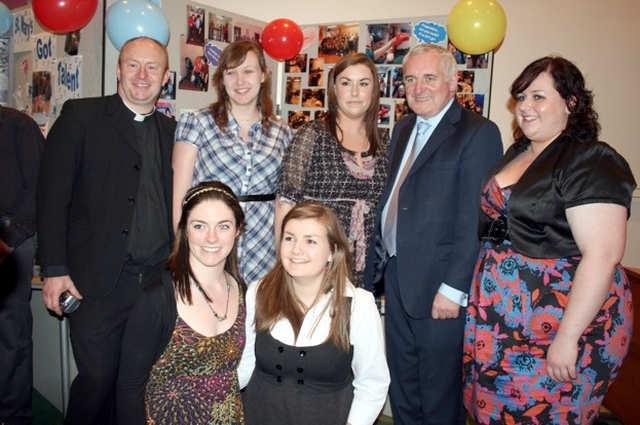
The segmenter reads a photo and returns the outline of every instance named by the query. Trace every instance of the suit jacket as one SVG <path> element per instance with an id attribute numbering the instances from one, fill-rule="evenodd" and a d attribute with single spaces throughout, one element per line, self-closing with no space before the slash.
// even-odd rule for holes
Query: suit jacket
<path id="1" fill-rule="evenodd" d="M 135 148 L 135 135 L 130 112 L 118 94 L 106 97 L 72 100 L 65 103 L 60 115 L 48 134 L 41 166 L 37 191 L 37 221 L 39 233 L 39 261 L 44 277 L 70 275 L 81 294 L 91 296 L 106 296 L 115 286 L 127 253 L 129 230 L 131 226 L 140 179 L 141 156 Z M 176 122 L 156 111 L 160 147 L 162 184 L 168 216 L 167 231 L 172 235 L 171 219 L 172 181 L 171 155 Z"/>
<path id="2" fill-rule="evenodd" d="M 479 250 L 477 227 L 480 184 L 485 174 L 502 156 L 503 150 L 499 130 L 495 124 L 478 114 L 462 108 L 455 100 L 437 126 L 412 166 L 400 190 L 398 201 L 397 240 L 397 259 L 399 288 L 405 309 L 410 316 L 416 318 L 430 317 L 434 297 L 442 282 L 463 292 L 468 292 Z M 416 115 L 412 114 L 395 125 L 389 153 L 390 157 L 387 184 L 379 205 L 375 226 L 376 234 L 370 245 L 365 277 L 365 287 L 380 292 L 376 285 L 386 263 L 386 251 L 381 248 L 381 213 L 387 202 L 409 139 L 416 121 Z"/>

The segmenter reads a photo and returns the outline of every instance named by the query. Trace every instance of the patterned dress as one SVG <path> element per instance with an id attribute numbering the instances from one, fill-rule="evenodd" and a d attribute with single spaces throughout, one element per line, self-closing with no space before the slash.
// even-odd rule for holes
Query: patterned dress
<path id="1" fill-rule="evenodd" d="M 366 252 L 373 232 L 376 210 L 386 181 L 387 151 L 389 140 L 387 132 L 380 135 L 381 146 L 376 156 L 362 154 L 362 168 L 358 163 L 354 153 L 346 149 L 336 141 L 321 120 L 314 120 L 304 125 L 296 134 L 285 156 L 282 174 L 278 183 L 278 195 L 297 204 L 309 200 L 319 201 L 332 208 L 337 215 L 348 237 L 353 258 L 353 281 L 355 286 L 361 287 L 363 283 L 363 272 L 366 261 Z"/>
<path id="2" fill-rule="evenodd" d="M 230 114 L 226 133 L 222 132 L 213 119 L 212 115 L 207 109 L 194 112 L 182 114 L 176 130 L 175 139 L 195 146 L 198 150 L 193 178 L 193 185 L 206 181 L 218 180 L 228 185 L 237 196 L 274 194 L 285 150 L 291 139 L 291 131 L 284 125 L 272 120 L 270 131 L 264 130 L 260 123 L 255 123 L 249 130 L 248 142 L 243 141 L 239 135 L 240 128 L 234 117 Z M 241 274 L 246 282 L 251 283 L 261 279 L 275 262 L 275 246 L 273 234 L 274 208 L 274 201 L 241 202 L 245 215 L 245 229 L 238 244 L 239 264 Z"/>
<path id="3" fill-rule="evenodd" d="M 595 420 L 607 389 L 617 374 L 629 347 L 632 323 L 632 307 L 629 283 L 620 265 L 615 271 L 610 290 L 601 310 L 581 338 L 577 362 L 577 380 L 558 384 L 546 374 L 546 352 L 556 333 L 567 303 L 568 296 L 580 257 L 545 259 L 531 258 L 517 252 L 508 239 L 497 245 L 484 241 L 474 276 L 469 306 L 467 310 L 464 344 L 464 396 L 465 406 L 479 424 L 590 424 Z M 481 203 L 484 213 L 494 219 L 507 213 L 507 204 L 511 192 L 509 188 L 501 189 L 492 178 L 484 190 Z"/>
<path id="4" fill-rule="evenodd" d="M 237 317 L 231 328 L 222 334 L 208 338 L 193 330 L 178 316 L 172 337 L 163 354 L 152 368 L 145 392 L 145 406 L 148 424 L 159 425 L 199 425 L 203 424 L 228 425 L 244 424 L 243 406 L 238 381 L 237 369 L 245 343 L 245 330 L 246 308 L 242 294 Z"/>

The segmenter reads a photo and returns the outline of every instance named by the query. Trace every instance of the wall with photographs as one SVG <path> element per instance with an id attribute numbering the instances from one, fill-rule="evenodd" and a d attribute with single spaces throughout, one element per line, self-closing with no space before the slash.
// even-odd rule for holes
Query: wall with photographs
<path id="1" fill-rule="evenodd" d="M 391 129 L 396 121 L 408 113 L 408 107 L 404 99 L 404 87 L 402 83 L 402 58 L 409 48 L 420 42 L 432 42 L 453 49 L 459 64 L 459 87 L 458 100 L 466 107 L 488 117 L 493 53 L 474 56 L 466 55 L 449 45 L 446 34 L 446 15 L 388 20 L 365 21 L 357 23 L 340 23 L 302 26 L 305 41 L 301 53 L 291 60 L 279 63 L 267 56 L 268 64 L 273 73 L 272 92 L 280 116 L 295 130 L 303 123 L 316 117 L 326 106 L 326 75 L 342 55 L 357 51 L 370 53 L 377 65 L 381 82 L 381 103 L 379 115 L 380 128 Z M 241 38 L 259 41 L 262 29 L 266 23 L 194 2 L 165 2 L 161 6 L 170 23 L 171 37 L 168 47 L 170 58 L 171 76 L 157 104 L 158 108 L 177 119 L 183 111 L 207 107 L 217 97 L 211 86 L 211 78 L 221 52 L 228 43 Z M 109 72 L 111 62 L 115 68 L 118 53 L 108 41 L 107 46 L 106 68 L 107 93 L 115 91 L 116 83 L 115 74 Z M 393 53 L 386 54 L 386 43 L 393 44 Z M 107 6 L 116 1 L 109 0 Z"/>
<path id="2" fill-rule="evenodd" d="M 381 20 L 353 23 L 340 23 L 303 26 L 304 44 L 301 53 L 284 63 L 280 79 L 284 87 L 279 100 L 283 118 L 295 130 L 305 122 L 315 118 L 327 105 L 326 89 L 329 70 L 344 56 L 352 52 L 365 52 L 375 61 L 380 83 L 380 107 L 378 121 L 381 128 L 391 129 L 396 122 L 410 112 L 405 98 L 402 67 L 403 58 L 410 48 L 421 42 L 435 43 L 452 50 L 457 61 L 459 78 L 457 99 L 464 107 L 488 117 L 492 66 L 493 58 L 492 53 L 472 56 L 456 50 L 448 41 L 446 30 L 446 16 L 434 16 L 389 20 Z"/>
<path id="3" fill-rule="evenodd" d="M 163 88 L 157 106 L 161 111 L 177 119 L 183 111 L 205 108 L 216 99 L 215 91 L 211 85 L 211 79 L 222 50 L 231 42 L 240 39 L 249 39 L 259 41 L 265 22 L 221 10 L 195 2 L 171 1 L 161 1 L 161 8 L 170 25 L 170 40 L 168 46 L 170 65 L 170 80 Z M 114 71 L 117 63 L 118 52 L 107 38 L 105 49 L 106 53 L 105 66 L 106 94 L 116 92 L 117 81 Z M 268 65 L 271 70 L 276 70 L 279 66 L 274 60 L 267 58 Z M 116 2 L 116 0 L 107 0 L 107 7 Z M 274 94 L 276 82 L 272 82 Z"/>
<path id="4" fill-rule="evenodd" d="M 66 34 L 53 34 L 42 28 L 34 15 L 30 5 L 12 10 L 13 18 L 13 27 L 5 37 L 0 37 L 0 104 L 22 110 L 33 117 L 45 133 L 58 115 L 64 101 L 74 98 L 98 96 L 102 93 L 102 34 L 103 8 L 100 0 L 96 13 L 87 26 L 81 30 Z"/>

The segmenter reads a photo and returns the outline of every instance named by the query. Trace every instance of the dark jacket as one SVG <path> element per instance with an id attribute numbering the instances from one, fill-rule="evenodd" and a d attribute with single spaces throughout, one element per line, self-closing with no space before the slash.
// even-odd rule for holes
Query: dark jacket
<path id="1" fill-rule="evenodd" d="M 554 258 L 575 256 L 580 254 L 567 220 L 565 209 L 589 203 L 614 203 L 630 208 L 632 194 L 636 186 L 629 164 L 611 147 L 603 142 L 582 142 L 571 140 L 561 136 L 544 149 L 521 177 L 517 183 L 511 186 L 512 191 L 508 203 L 508 238 L 519 252 L 534 258 Z M 513 145 L 508 150 L 502 160 L 485 176 L 482 187 L 519 154 Z M 479 227 L 479 235 L 491 219 L 484 214 L 480 214 Z"/>
<path id="2" fill-rule="evenodd" d="M 135 132 L 130 111 L 117 94 L 112 96 L 67 101 L 48 135 L 39 177 L 37 195 L 39 242 L 39 262 L 42 267 L 42 275 L 46 277 L 69 275 L 83 296 L 106 296 L 114 287 L 124 263 L 140 180 L 141 156 L 135 148 Z M 162 184 L 168 217 L 166 231 L 173 235 L 171 220 L 172 180 L 171 156 L 176 122 L 156 111 L 159 137 Z"/>
<path id="3" fill-rule="evenodd" d="M 36 186 L 41 157 L 44 147 L 44 137 L 40 129 L 34 120 L 26 114 L 14 109 L 0 106 L 0 169 L 2 173 L 0 180 L 0 239 L 13 248 L 17 247 L 24 241 L 36 233 Z"/>
<path id="4" fill-rule="evenodd" d="M 434 298 L 442 282 L 460 291 L 468 292 L 479 248 L 476 233 L 481 180 L 488 170 L 501 158 L 503 150 L 499 130 L 495 124 L 478 114 L 465 109 L 454 100 L 414 162 L 399 192 L 397 228 L 397 260 L 399 289 L 405 310 L 413 318 L 430 318 Z M 381 238 L 381 212 L 388 201 L 392 185 L 399 171 L 400 164 L 417 117 L 412 113 L 395 126 L 389 152 L 389 169 L 386 186 L 380 201 L 374 230 L 378 234 L 372 240 L 365 270 L 365 288 L 373 290 L 376 278 L 385 264 L 383 257 L 387 253 L 374 247 Z"/>

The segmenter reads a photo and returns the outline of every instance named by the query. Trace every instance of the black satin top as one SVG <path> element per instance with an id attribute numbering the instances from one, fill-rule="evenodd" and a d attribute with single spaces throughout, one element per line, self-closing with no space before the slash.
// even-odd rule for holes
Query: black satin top
<path id="1" fill-rule="evenodd" d="M 628 163 L 611 147 L 603 142 L 581 142 L 560 136 L 541 153 L 513 186 L 508 208 L 508 237 L 519 252 L 534 258 L 559 258 L 580 255 L 566 217 L 566 209 L 580 205 L 592 203 L 611 203 L 618 204 L 630 209 L 631 199 L 636 183 Z M 482 187 L 486 187 L 489 180 L 521 153 L 511 145 L 502 159 L 485 177 Z M 484 214 L 480 213 L 479 233 L 484 230 L 491 219 Z"/>

